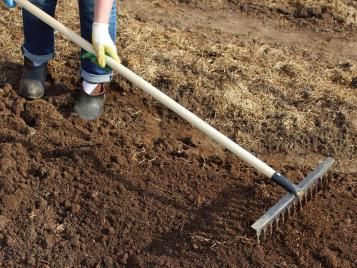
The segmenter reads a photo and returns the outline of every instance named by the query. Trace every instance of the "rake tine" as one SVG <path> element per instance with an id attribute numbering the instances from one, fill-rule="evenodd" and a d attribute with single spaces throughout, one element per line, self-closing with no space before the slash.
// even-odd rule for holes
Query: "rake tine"
<path id="1" fill-rule="evenodd" d="M 293 211 L 295 214 L 297 210 L 296 203 L 297 202 L 293 202 Z"/>
<path id="2" fill-rule="evenodd" d="M 284 216 L 285 210 L 281 215 L 281 221 L 283 225 L 284 223 Z"/>
<path id="3" fill-rule="evenodd" d="M 304 196 L 304 204 L 305 206 L 308 202 L 308 191 Z"/>
<path id="4" fill-rule="evenodd" d="M 269 224 L 270 234 L 271 237 L 273 234 L 273 225 L 271 224 Z"/>
<path id="5" fill-rule="evenodd" d="M 287 208 L 286 213 L 286 221 L 288 221 L 291 217 L 291 208 Z"/>
<path id="6" fill-rule="evenodd" d="M 303 195 L 300 199 L 299 197 L 299 211 L 302 210 L 302 203 L 304 196 Z"/>
<path id="7" fill-rule="evenodd" d="M 312 189 L 307 190 L 309 191 L 310 196 L 310 200 L 312 200 L 313 196 L 313 192 Z"/>

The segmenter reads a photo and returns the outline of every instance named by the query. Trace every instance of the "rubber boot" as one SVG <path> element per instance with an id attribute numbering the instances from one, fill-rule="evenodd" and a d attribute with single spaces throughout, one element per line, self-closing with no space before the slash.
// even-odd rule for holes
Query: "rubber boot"
<path id="1" fill-rule="evenodd" d="M 37 99 L 43 97 L 45 93 L 44 85 L 43 85 L 46 79 L 47 75 L 47 63 L 45 63 L 40 66 L 33 66 L 33 62 L 26 58 L 24 60 L 24 65 L 22 75 L 20 81 L 20 95 L 28 99 Z"/>
<path id="2" fill-rule="evenodd" d="M 104 84 L 98 84 L 97 88 L 95 90 L 92 95 L 87 94 L 83 89 L 82 87 L 75 97 L 75 103 L 74 110 L 77 115 L 86 120 L 94 120 L 100 117 L 102 113 L 104 108 L 105 98 L 105 91 Z"/>

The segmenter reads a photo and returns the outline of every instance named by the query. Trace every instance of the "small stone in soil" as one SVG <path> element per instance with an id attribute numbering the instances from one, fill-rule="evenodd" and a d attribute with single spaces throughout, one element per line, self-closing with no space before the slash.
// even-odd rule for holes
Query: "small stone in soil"
<path id="1" fill-rule="evenodd" d="M 338 266 L 336 254 L 334 252 L 327 248 L 324 248 L 319 255 L 320 255 L 322 262 L 324 266 L 324 267 L 333 268 L 337 267 Z"/>
<path id="2" fill-rule="evenodd" d="M 2 231 L 6 226 L 9 220 L 8 218 L 2 215 L 0 215 L 0 231 Z"/>
<path id="3" fill-rule="evenodd" d="M 36 239 L 38 235 L 36 231 L 34 226 L 33 225 L 29 228 L 28 239 L 30 242 L 34 242 Z"/>
<path id="4" fill-rule="evenodd" d="M 77 213 L 79 212 L 81 207 L 80 206 L 79 204 L 72 204 L 72 212 Z"/>
<path id="5" fill-rule="evenodd" d="M 107 256 L 105 257 L 104 257 L 103 261 L 105 265 L 105 267 L 113 267 L 113 261 L 112 257 L 108 256 Z"/>
<path id="6" fill-rule="evenodd" d="M 126 265 L 129 257 L 128 253 L 125 253 L 125 255 L 124 253 L 120 259 L 120 262 L 125 265 Z"/>
<path id="7" fill-rule="evenodd" d="M 70 201 L 68 199 L 66 200 L 65 200 L 64 204 L 65 208 L 69 209 L 69 207 L 70 209 L 72 205 Z"/>
<path id="8" fill-rule="evenodd" d="M 49 234 L 45 234 L 44 237 L 43 245 L 45 249 L 46 248 L 49 249 L 53 247 L 55 243 L 55 237 L 53 235 Z"/>
<path id="9" fill-rule="evenodd" d="M 357 77 L 353 77 L 355 78 L 352 78 L 352 80 L 350 84 L 350 86 L 352 89 L 356 89 L 357 87 Z"/>

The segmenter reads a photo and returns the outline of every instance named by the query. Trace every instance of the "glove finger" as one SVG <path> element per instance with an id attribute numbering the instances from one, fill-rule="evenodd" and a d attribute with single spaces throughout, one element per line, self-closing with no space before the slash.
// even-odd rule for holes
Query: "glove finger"
<path id="1" fill-rule="evenodd" d="M 110 46 L 105 46 L 105 52 L 108 56 L 112 58 L 116 61 L 120 63 L 120 59 L 117 53 L 116 49 Z"/>
<path id="2" fill-rule="evenodd" d="M 94 49 L 96 53 L 98 65 L 102 68 L 104 68 L 106 64 L 105 55 L 105 49 L 103 45 L 98 45 L 100 46 L 94 46 Z"/>

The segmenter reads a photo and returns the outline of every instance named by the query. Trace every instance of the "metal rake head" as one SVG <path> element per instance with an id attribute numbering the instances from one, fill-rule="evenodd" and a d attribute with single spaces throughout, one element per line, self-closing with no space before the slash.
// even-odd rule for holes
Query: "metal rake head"
<path id="1" fill-rule="evenodd" d="M 327 172 L 334 163 L 334 159 L 328 158 L 319 165 L 297 185 L 301 188 L 302 196 L 298 198 L 296 195 L 288 193 L 281 199 L 272 207 L 260 218 L 251 226 L 256 232 L 259 244 L 261 235 L 265 239 L 268 233 L 271 235 L 273 233 L 273 229 L 278 227 L 280 223 L 284 223 L 286 219 L 290 217 L 293 213 L 302 208 L 302 205 L 307 202 L 308 199 L 313 197 L 322 186 L 327 179 Z"/>

